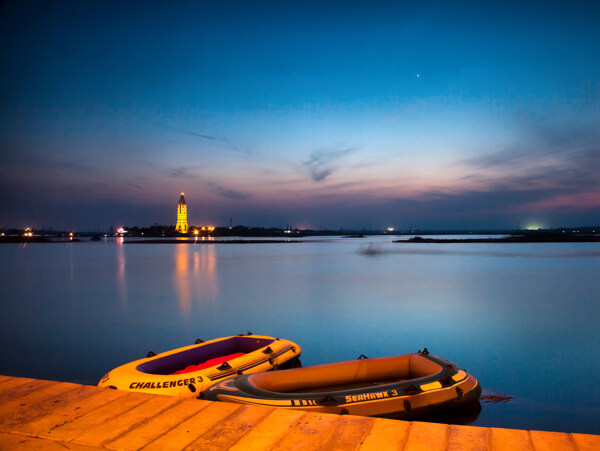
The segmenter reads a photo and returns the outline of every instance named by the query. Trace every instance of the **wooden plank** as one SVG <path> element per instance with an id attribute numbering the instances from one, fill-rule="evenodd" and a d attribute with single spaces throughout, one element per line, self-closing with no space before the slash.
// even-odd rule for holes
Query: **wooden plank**
<path id="1" fill-rule="evenodd" d="M 276 409 L 265 417 L 261 422 L 256 425 L 231 447 L 230 446 L 229 451 L 245 451 L 251 449 L 269 449 L 276 444 L 305 413 L 303 411 L 287 409 Z"/>
<path id="2" fill-rule="evenodd" d="M 18 434 L 4 433 L 0 433 L 0 450 L 29 450 L 60 451 L 70 450 L 77 451 L 94 451 L 99 449 L 97 448 L 80 445 L 67 444 L 63 442 L 59 442 L 52 440 L 34 437 L 30 437 Z"/>
<path id="3" fill-rule="evenodd" d="M 0 384 L 0 394 L 5 392 L 8 391 L 12 390 L 17 387 L 25 384 L 30 383 L 34 380 L 33 379 L 23 378 L 8 378 L 10 379 L 6 380 Z"/>
<path id="4" fill-rule="evenodd" d="M 155 450 L 159 451 L 164 450 L 178 450 L 182 449 L 197 438 L 213 428 L 217 424 L 237 409 L 242 405 L 222 402 L 211 402 L 211 404 L 203 410 L 184 421 L 177 426 L 147 445 L 143 450 Z"/>
<path id="5" fill-rule="evenodd" d="M 595 451 L 600 450 L 600 435 L 594 435 L 573 433 L 572 432 L 571 437 L 576 445 L 576 446 L 579 451 Z"/>
<path id="6" fill-rule="evenodd" d="M 322 449 L 321 445 L 325 443 L 334 429 L 340 416 L 338 415 L 310 413 L 310 412 L 299 418 L 296 422 L 282 438 L 272 449 L 275 450 L 315 450 Z"/>
<path id="7" fill-rule="evenodd" d="M 413 422 L 410 428 L 407 441 L 405 447 L 405 451 L 419 451 L 425 449 L 429 451 L 445 451 L 447 443 L 447 432 L 448 426 L 444 424 L 417 422 Z"/>
<path id="8" fill-rule="evenodd" d="M 140 425 L 181 401 L 181 398 L 166 396 L 154 396 L 139 405 L 90 429 L 71 440 L 74 443 L 100 447 L 105 443 L 114 440 L 118 437 Z"/>
<path id="9" fill-rule="evenodd" d="M 362 451 L 376 451 L 387 450 L 391 451 L 398 450 L 403 450 L 408 437 L 408 433 L 411 425 L 410 422 L 386 419 L 377 419 L 373 427 L 370 432 L 364 440 L 360 449 Z"/>
<path id="10" fill-rule="evenodd" d="M 20 403 L 18 408 L 11 414 L 10 418 L 3 417 L 0 422 L 4 426 L 3 429 L 13 429 L 39 417 L 43 416 L 56 410 L 57 409 L 87 397 L 97 392 L 97 387 L 75 385 L 75 389 L 65 391 L 49 397 L 40 401 L 32 400 Z M 51 389 L 55 390 L 59 387 L 54 385 Z M 25 401 L 25 397 L 20 399 Z"/>
<path id="11" fill-rule="evenodd" d="M 528 431 L 524 430 L 494 428 L 490 428 L 490 441 L 491 449 L 495 451 L 534 451 L 533 445 Z"/>
<path id="12" fill-rule="evenodd" d="M 356 450 L 360 446 L 364 439 L 369 433 L 373 427 L 376 420 L 374 418 L 355 416 L 343 415 L 338 421 L 329 438 L 323 445 L 323 449 L 348 450 Z"/>
<path id="13" fill-rule="evenodd" d="M 468 426 L 452 425 L 449 432 L 447 450 L 450 451 L 459 451 L 463 450 L 476 451 L 488 451 L 488 428 L 480 427 Z"/>
<path id="14" fill-rule="evenodd" d="M 43 414 L 47 412 L 49 408 L 55 400 L 59 403 L 64 396 L 68 392 L 80 390 L 81 386 L 77 384 L 67 383 L 59 383 L 44 387 L 44 388 L 10 400 L 4 403 L 0 406 L 0 431 L 8 431 L 17 425 L 30 419 Z"/>
<path id="15" fill-rule="evenodd" d="M 470 450 L 519 451 L 550 450 L 583 451 L 600 450 L 600 435 L 574 434 L 424 423 L 315 413 L 266 407 L 211 402 L 120 391 L 69 383 L 0 376 L 0 449 L 96 450 L 102 447 L 123 450 L 144 448 L 148 450 L 191 449 L 231 449 L 238 451 L 250 449 L 299 450 L 321 449 L 399 450 Z"/>
<path id="16" fill-rule="evenodd" d="M 0 405 L 8 401 L 16 398 L 47 387 L 58 384 L 58 382 L 53 381 L 37 380 L 33 379 L 28 382 L 24 384 L 21 384 L 9 390 L 0 393 Z"/>
<path id="17" fill-rule="evenodd" d="M 167 432 L 182 422 L 209 406 L 211 402 L 194 399 L 184 399 L 169 408 L 158 415 L 141 424 L 137 427 L 127 432 L 123 435 L 110 442 L 103 445 L 110 449 L 139 449 L 145 446 L 149 443 Z"/>
<path id="18" fill-rule="evenodd" d="M 102 388 L 98 388 L 99 391 L 93 393 L 89 396 L 52 411 L 45 415 L 14 427 L 11 431 L 34 436 L 45 437 L 49 437 L 53 429 L 59 427 L 64 424 L 71 422 L 96 409 L 114 400 L 126 395 L 128 392 Z M 89 387 L 93 389 L 98 387 Z"/>
<path id="19" fill-rule="evenodd" d="M 69 441 L 80 435 L 88 430 L 122 414 L 150 399 L 153 395 L 142 393 L 134 393 L 130 392 L 86 414 L 66 423 L 59 425 L 48 431 L 47 437 L 63 441 Z"/>
<path id="20" fill-rule="evenodd" d="M 247 405 L 244 405 L 235 411 L 219 424 L 218 428 L 208 431 L 185 448 L 191 450 L 215 451 L 227 449 L 237 441 L 253 427 L 265 418 L 265 417 L 276 409 L 272 407 Z"/>
<path id="21" fill-rule="evenodd" d="M 561 451 L 576 451 L 575 444 L 569 435 L 565 433 L 538 431 L 530 431 L 531 439 L 535 450 L 554 451 L 552 450 Z"/>

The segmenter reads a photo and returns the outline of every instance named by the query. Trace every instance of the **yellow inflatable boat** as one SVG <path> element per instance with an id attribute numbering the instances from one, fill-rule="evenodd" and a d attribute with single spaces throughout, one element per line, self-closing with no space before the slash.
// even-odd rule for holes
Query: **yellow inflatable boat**
<path id="1" fill-rule="evenodd" d="M 300 347 L 291 341 L 270 337 L 249 334 L 220 338 L 204 342 L 197 340 L 197 344 L 176 349 L 156 355 L 149 353 L 149 357 L 132 362 L 113 369 L 100 380 L 98 386 L 122 390 L 186 397 L 194 397 L 215 383 L 229 377 L 246 373 L 256 373 L 299 365 Z"/>
<path id="2" fill-rule="evenodd" d="M 388 416 L 404 419 L 418 418 L 444 409 L 457 407 L 473 403 L 478 399 L 481 389 L 477 380 L 449 361 L 432 355 L 426 349 L 422 352 L 392 357 L 356 360 L 274 372 L 240 376 L 223 381 L 213 386 L 203 393 L 202 399 L 278 407 L 320 412 L 369 416 Z"/>

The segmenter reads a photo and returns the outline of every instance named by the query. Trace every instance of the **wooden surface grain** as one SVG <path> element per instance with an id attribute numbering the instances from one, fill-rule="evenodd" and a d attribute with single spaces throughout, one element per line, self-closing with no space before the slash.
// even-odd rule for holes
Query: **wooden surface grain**
<path id="1" fill-rule="evenodd" d="M 324 414 L 257 406 L 223 403 L 120 391 L 83 385 L 5 376 L 0 376 L 0 450 L 54 449 L 93 450 L 101 449 L 124 450 L 301 450 L 421 450 L 494 450 L 527 451 L 538 450 L 583 451 L 600 450 L 600 435 L 595 435 L 449 425 L 435 423 L 399 421 L 355 416 Z"/>

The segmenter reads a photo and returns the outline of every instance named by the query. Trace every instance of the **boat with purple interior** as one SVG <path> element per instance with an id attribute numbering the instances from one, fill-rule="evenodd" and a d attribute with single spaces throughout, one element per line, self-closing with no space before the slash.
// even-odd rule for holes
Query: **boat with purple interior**
<path id="1" fill-rule="evenodd" d="M 247 373 L 257 373 L 282 368 L 288 368 L 300 365 L 299 360 L 301 349 L 297 344 L 283 339 L 250 334 L 219 338 L 204 342 L 197 340 L 195 344 L 155 355 L 151 351 L 147 357 L 118 367 L 108 372 L 99 382 L 98 386 L 122 390 L 185 397 L 195 397 L 212 385 L 226 378 Z"/>

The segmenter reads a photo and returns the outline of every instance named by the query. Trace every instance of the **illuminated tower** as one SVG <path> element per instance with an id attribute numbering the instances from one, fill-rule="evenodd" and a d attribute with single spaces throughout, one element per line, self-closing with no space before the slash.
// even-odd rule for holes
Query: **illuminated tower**
<path id="1" fill-rule="evenodd" d="M 187 211 L 187 207 L 186 202 L 184 198 L 184 193 L 182 192 L 178 203 L 177 216 L 177 222 L 175 230 L 181 233 L 188 233 Z"/>

